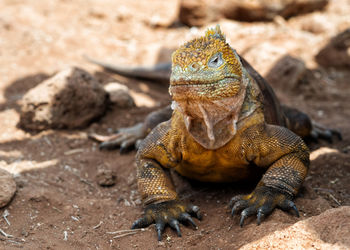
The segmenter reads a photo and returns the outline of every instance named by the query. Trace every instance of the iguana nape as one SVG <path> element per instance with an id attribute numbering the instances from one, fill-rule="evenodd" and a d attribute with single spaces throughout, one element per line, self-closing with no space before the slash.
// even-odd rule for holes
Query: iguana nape
<path id="1" fill-rule="evenodd" d="M 138 132 L 122 131 L 112 143 L 102 144 L 102 146 L 119 145 L 126 147 L 123 143 L 137 137 L 141 138 L 149 134 L 140 144 L 136 158 L 139 191 L 145 206 L 145 215 L 134 223 L 132 228 L 145 227 L 155 222 L 159 241 L 166 225 L 171 226 L 181 236 L 179 222 L 187 221 L 195 225 L 191 215 L 200 218 L 199 208 L 180 201 L 173 185 L 167 174 L 168 170 L 172 168 L 182 175 L 192 179 L 208 182 L 232 182 L 240 180 L 251 180 L 260 169 L 266 171 L 253 192 L 249 195 L 233 197 L 230 203 L 233 215 L 241 211 L 240 225 L 242 226 L 246 217 L 256 214 L 258 224 L 277 207 L 286 210 L 293 209 L 298 216 L 298 210 L 292 201 L 306 176 L 309 164 L 309 150 L 301 138 L 309 135 L 318 136 L 332 136 L 332 131 L 315 128 L 306 114 L 294 109 L 280 105 L 271 88 L 253 68 L 230 47 L 218 26 L 214 29 L 209 29 L 204 36 L 188 42 L 175 51 L 172 56 L 172 70 L 169 89 L 173 102 L 171 106 L 149 115 L 144 123 L 133 129 Z"/>

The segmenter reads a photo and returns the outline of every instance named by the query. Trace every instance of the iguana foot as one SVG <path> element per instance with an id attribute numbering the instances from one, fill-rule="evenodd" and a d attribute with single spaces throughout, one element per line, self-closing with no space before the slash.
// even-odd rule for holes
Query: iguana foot
<path id="1" fill-rule="evenodd" d="M 193 214 L 197 219 L 201 220 L 201 215 L 198 206 L 191 205 L 187 205 L 177 200 L 173 200 L 149 205 L 145 208 L 144 216 L 134 222 L 131 228 L 133 229 L 146 227 L 154 223 L 157 231 L 158 241 L 161 241 L 163 232 L 166 225 L 168 225 L 178 233 L 176 234 L 180 237 L 182 236 L 180 231 L 179 222 L 183 223 L 190 223 L 196 229 L 198 228 L 196 224 L 191 217 Z"/>
<path id="2" fill-rule="evenodd" d="M 312 130 L 310 135 L 313 139 L 317 141 L 319 139 L 324 139 L 331 143 L 332 143 L 333 139 L 333 136 L 337 137 L 340 140 L 342 140 L 342 136 L 340 132 L 337 130 L 333 129 L 329 129 L 320 124 L 316 123 L 317 122 L 312 122 L 313 129 Z"/>
<path id="3" fill-rule="evenodd" d="M 99 135 L 94 133 L 89 134 L 89 138 L 94 140 L 100 142 L 99 148 L 102 149 L 112 150 L 119 147 L 121 154 L 125 152 L 133 146 L 137 148 L 139 144 L 139 143 L 144 137 L 143 126 L 142 122 L 137 124 L 131 127 L 121 128 L 117 130 L 117 133 L 112 135 L 108 136 Z"/>
<path id="4" fill-rule="evenodd" d="M 262 219 L 272 213 L 272 212 L 276 207 L 280 208 L 285 211 L 291 210 L 295 211 L 297 217 L 299 217 L 299 213 L 294 203 L 289 195 L 284 194 L 278 190 L 272 187 L 260 186 L 255 189 L 251 194 L 242 196 L 243 195 L 239 195 L 232 198 L 229 204 L 232 209 L 231 213 L 233 217 L 237 212 L 242 211 L 241 213 L 240 226 L 242 227 L 246 218 L 252 215 L 257 214 L 257 224 L 260 225 Z"/>

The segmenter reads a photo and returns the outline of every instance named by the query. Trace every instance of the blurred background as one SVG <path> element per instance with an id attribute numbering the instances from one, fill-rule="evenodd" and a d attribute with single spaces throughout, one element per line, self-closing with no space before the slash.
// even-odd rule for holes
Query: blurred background
<path id="1" fill-rule="evenodd" d="M 106 71 L 84 59 L 84 55 L 120 66 L 153 65 L 160 62 L 169 62 L 172 51 L 188 40 L 203 35 L 206 29 L 219 24 L 231 46 L 268 80 L 282 102 L 305 112 L 318 122 L 342 132 L 343 141 L 311 143 L 311 167 L 301 197 L 296 200 L 303 219 L 321 214 L 326 210 L 350 205 L 350 47 L 350 0 L 342 0 L 129 0 L 45 0 L 0 0 L 0 168 L 12 173 L 17 186 L 17 193 L 10 204 L 1 209 L 0 228 L 12 237 L 0 234 L 0 248 L 13 249 L 20 247 L 31 249 L 43 248 L 52 249 L 135 249 L 173 248 L 208 248 L 235 249 L 239 247 L 269 247 L 268 241 L 279 247 L 290 247 L 289 242 L 267 237 L 277 230 L 281 232 L 299 220 L 277 210 L 266 223 L 257 228 L 252 219 L 244 229 L 238 229 L 237 220 L 231 218 L 225 206 L 234 192 L 241 192 L 239 187 L 232 187 L 228 190 L 216 185 L 211 191 L 205 186 L 195 186 L 184 194 L 198 204 L 206 214 L 198 232 L 183 226 L 183 242 L 169 229 L 165 242 L 158 244 L 152 228 L 134 235 L 117 238 L 112 232 L 129 229 L 131 223 L 140 213 L 140 198 L 137 193 L 136 174 L 134 168 L 134 151 L 122 155 L 117 151 L 99 151 L 97 143 L 87 139 L 87 134 L 94 132 L 110 134 L 120 127 L 130 126 L 142 121 L 148 113 L 170 103 L 166 83 L 127 78 Z M 44 80 L 55 82 L 51 77 L 73 66 L 83 69 L 71 77 L 79 79 L 90 79 L 94 89 L 104 88 L 111 83 L 121 84 L 130 97 L 125 105 L 105 99 L 104 91 L 99 98 L 94 92 L 75 91 L 82 94 L 70 95 L 64 102 L 56 99 L 55 105 L 72 106 L 75 115 L 68 119 L 73 125 L 42 126 L 26 128 L 20 123 L 25 103 L 36 108 L 38 118 L 43 116 L 39 106 L 47 104 L 52 93 L 46 88 L 39 88 Z M 309 238 L 298 235 L 296 229 L 289 240 L 319 247 L 350 246 L 338 222 L 327 223 L 337 218 L 349 224 L 349 211 L 340 213 L 307 223 L 311 233 Z M 97 112 L 96 116 L 75 127 L 85 111 L 89 113 Z M 104 107 L 88 110 L 95 105 L 83 103 L 84 99 L 100 102 Z M 84 112 L 73 103 L 77 100 L 84 104 Z M 28 103 L 29 91 L 36 104 Z M 326 229 L 328 223 L 339 227 Z M 49 119 L 54 119 L 55 112 L 51 112 Z"/>

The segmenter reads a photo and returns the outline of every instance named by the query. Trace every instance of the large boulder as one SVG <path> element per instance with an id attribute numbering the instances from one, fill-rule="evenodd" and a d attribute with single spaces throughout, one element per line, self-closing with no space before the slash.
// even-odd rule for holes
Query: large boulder
<path id="1" fill-rule="evenodd" d="M 267 0 L 182 0 L 180 5 L 179 18 L 181 22 L 189 26 L 203 26 L 210 22 L 214 22 L 223 17 L 240 21 L 272 21 L 275 17 L 280 16 L 284 18 L 289 18 L 293 16 L 307 13 L 323 9 L 328 4 L 329 0 L 273 0 L 275 1 Z"/>
<path id="2" fill-rule="evenodd" d="M 44 81 L 26 93 L 21 102 L 20 120 L 19 125 L 23 128 L 29 130 L 41 130 L 53 128 L 55 129 L 68 128 L 68 129 L 79 128 L 86 126 L 93 120 L 104 114 L 107 104 L 107 94 L 101 85 L 87 72 L 81 69 L 75 67 L 71 67 L 58 73 L 52 77 Z"/>
<path id="3" fill-rule="evenodd" d="M 124 85 L 117 82 L 110 82 L 104 86 L 105 91 L 108 93 L 110 101 L 120 108 L 130 108 L 135 106 L 135 104 L 134 100 L 130 94 L 130 91 L 128 87 Z"/>
<path id="4" fill-rule="evenodd" d="M 194 26 L 203 26 L 207 24 L 208 22 L 212 21 L 209 16 L 210 16 L 211 11 L 205 0 L 182 0 L 180 5 L 179 18 L 180 22 L 181 22 L 186 25 L 191 27 Z"/>
<path id="5" fill-rule="evenodd" d="M 328 67 L 350 67 L 350 28 L 340 33 L 331 39 L 327 45 L 317 54 L 315 58 L 318 63 L 323 66 Z"/>
<path id="6" fill-rule="evenodd" d="M 1 168 L 0 169 L 0 208 L 4 207 L 5 206 L 10 202 L 16 191 L 16 184 L 12 175 L 12 174 Z"/>
<path id="7" fill-rule="evenodd" d="M 334 209 L 331 209 L 324 212 L 317 216 L 314 216 L 296 223 L 284 229 L 279 230 L 267 235 L 260 239 L 245 245 L 239 249 L 349 249 L 350 245 L 350 206 L 345 206 Z"/>
<path id="8" fill-rule="evenodd" d="M 288 90 L 292 90 L 296 88 L 299 81 L 306 75 L 307 69 L 305 63 L 300 59 L 293 57 L 289 55 L 285 55 L 279 59 L 265 76 L 265 79 L 273 86 L 277 86 L 281 89 Z"/>
<path id="9" fill-rule="evenodd" d="M 269 0 L 226 0 L 223 6 L 222 11 L 223 15 L 227 18 L 233 19 L 241 21 L 271 21 L 277 16 L 281 16 L 285 18 L 289 18 L 293 16 L 307 13 L 322 9 L 328 4 L 328 0 L 277 0 L 273 1 Z"/>

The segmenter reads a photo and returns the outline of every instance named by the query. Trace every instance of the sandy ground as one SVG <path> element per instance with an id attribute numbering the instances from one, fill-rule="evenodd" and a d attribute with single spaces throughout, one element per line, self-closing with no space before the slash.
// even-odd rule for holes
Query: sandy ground
<path id="1" fill-rule="evenodd" d="M 315 72 L 317 81 L 309 83 L 310 87 L 287 91 L 284 86 L 273 86 L 282 101 L 306 112 L 318 122 L 341 131 L 343 135 L 343 141 L 313 143 L 309 146 L 313 151 L 310 171 L 300 196 L 295 200 L 302 216 L 298 218 L 281 211 L 275 211 L 261 226 L 257 227 L 253 218 L 249 219 L 242 230 L 238 225 L 238 217 L 231 218 L 227 203 L 234 194 L 250 192 L 255 184 L 217 185 L 192 183 L 181 195 L 199 206 L 204 214 L 204 219 L 199 223 L 199 230 L 195 231 L 190 227 L 182 227 L 183 237 L 179 239 L 171 229 L 166 229 L 163 242 L 157 243 L 153 226 L 131 235 L 122 235 L 141 214 L 141 206 L 138 194 L 134 161 L 135 151 L 122 155 L 117 151 L 99 151 L 96 143 L 87 139 L 88 132 L 111 133 L 115 128 L 132 125 L 142 120 L 149 112 L 167 104 L 169 100 L 167 85 L 130 79 L 104 72 L 83 60 L 82 56 L 86 54 L 106 61 L 129 65 L 146 64 L 169 60 L 169 50 L 202 33 L 205 28 L 198 29 L 183 27 L 171 28 L 159 27 L 158 23 L 171 22 L 176 14 L 176 1 L 136 1 L 108 1 L 78 0 L 74 1 L 56 0 L 38 1 L 2 0 L 0 5 L 0 166 L 16 175 L 18 189 L 15 197 L 7 207 L 0 209 L 0 215 L 7 211 L 9 224 L 0 217 L 0 229 L 15 237 L 9 238 L 0 235 L 0 248 L 5 249 L 131 249 L 177 248 L 206 249 L 234 249 L 330 208 L 350 204 L 350 103 L 350 69 L 323 69 L 314 62 L 314 56 L 330 37 L 349 26 L 350 5 L 348 1 L 332 1 L 326 12 L 318 13 L 327 23 L 317 23 L 325 28 L 316 34 L 303 30 L 311 15 L 293 18 L 287 22 L 261 23 L 240 23 L 223 19 L 219 22 L 232 45 L 260 71 L 264 71 L 264 61 L 270 58 L 253 57 L 250 52 L 262 44 L 286 48 L 289 53 L 302 59 Z M 28 90 L 56 72 L 73 65 L 84 68 L 98 78 L 102 85 L 114 80 L 123 83 L 132 89 L 138 106 L 128 111 L 111 106 L 106 115 L 86 129 L 70 131 L 59 131 L 49 130 L 34 134 L 24 131 L 17 127 L 19 119 L 19 101 Z M 96 173 L 102 169 L 111 169 L 117 173 L 117 184 L 108 188 L 100 187 L 96 182 Z"/>

